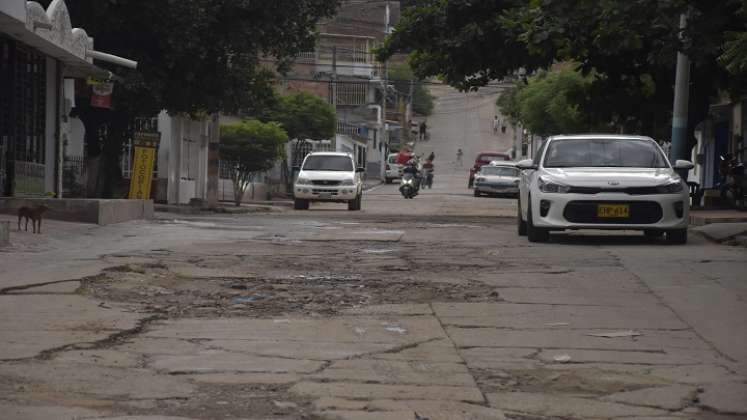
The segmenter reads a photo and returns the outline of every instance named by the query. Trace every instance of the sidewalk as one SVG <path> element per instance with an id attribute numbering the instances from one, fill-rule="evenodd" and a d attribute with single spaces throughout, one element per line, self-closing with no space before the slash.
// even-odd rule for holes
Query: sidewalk
<path id="1" fill-rule="evenodd" d="M 691 210 L 690 215 L 690 224 L 693 226 L 701 226 L 716 223 L 747 223 L 747 212 L 730 209 L 721 209 L 717 210 Z"/>

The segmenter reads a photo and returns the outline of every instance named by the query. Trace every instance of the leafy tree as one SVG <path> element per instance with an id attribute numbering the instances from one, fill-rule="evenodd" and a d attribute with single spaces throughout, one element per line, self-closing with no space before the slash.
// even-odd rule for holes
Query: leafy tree
<path id="1" fill-rule="evenodd" d="M 334 107 L 322 99 L 312 94 L 305 92 L 298 92 L 279 98 L 277 106 L 269 115 L 269 119 L 279 122 L 286 131 L 291 139 L 310 140 L 321 140 L 333 138 L 336 131 L 336 117 Z"/>
<path id="2" fill-rule="evenodd" d="M 298 0 L 252 1 L 218 0 L 147 1 L 135 0 L 77 0 L 68 2 L 73 24 L 84 28 L 94 38 L 97 49 L 139 61 L 138 69 L 134 71 L 100 62 L 100 66 L 107 67 L 124 79 L 114 87 L 113 110 L 107 111 L 87 107 L 84 100 L 76 102 L 83 105 L 77 110 L 86 127 L 87 156 L 94 158 L 105 158 L 100 167 L 108 170 L 101 176 L 88 174 L 109 186 L 120 173 L 118 164 L 123 142 L 128 136 L 127 129 L 135 116 L 152 116 L 164 108 L 173 114 L 213 113 L 218 111 L 251 113 L 258 108 L 267 107 L 266 100 L 271 97 L 271 73 L 260 66 L 261 57 L 277 57 L 284 69 L 289 59 L 302 51 L 312 49 L 315 41 L 314 27 L 319 18 L 333 16 L 339 0 Z M 107 135 L 102 143 L 98 135 L 103 124 L 107 126 Z"/>
<path id="3" fill-rule="evenodd" d="M 416 78 L 410 66 L 406 64 L 393 64 L 388 67 L 388 77 L 393 83 L 395 88 L 401 95 L 408 96 L 410 87 L 410 81 L 414 81 L 412 104 L 414 112 L 423 115 L 431 115 L 434 107 L 434 97 L 430 93 L 426 86 L 421 83 L 422 79 Z"/>
<path id="4" fill-rule="evenodd" d="M 253 180 L 257 173 L 270 170 L 274 164 L 283 154 L 283 146 L 288 140 L 288 136 L 279 123 L 275 122 L 264 123 L 255 119 L 249 119 L 236 124 L 221 127 L 220 141 L 221 139 L 220 150 L 221 158 L 231 169 L 231 177 L 234 189 L 234 200 L 236 207 L 240 205 L 246 189 Z"/>
<path id="5" fill-rule="evenodd" d="M 526 85 L 521 86 L 516 95 L 517 109 L 519 118 L 523 125 L 533 133 L 543 136 L 560 133 L 567 133 L 587 131 L 591 128 L 591 123 L 582 109 L 582 105 L 591 77 L 585 77 L 572 68 L 566 66 L 549 72 L 542 72 L 529 79 Z"/>
<path id="6" fill-rule="evenodd" d="M 744 26 L 741 32 L 731 32 L 726 34 L 727 40 L 724 45 L 724 52 L 719 58 L 721 62 L 727 70 L 734 74 L 747 74 L 747 25 Z M 747 18 L 747 0 L 743 0 L 741 15 Z"/>
<path id="7" fill-rule="evenodd" d="M 420 77 L 442 75 L 446 82 L 462 89 L 472 89 L 513 74 L 522 68 L 528 74 L 561 61 L 575 61 L 583 73 L 592 77 L 585 111 L 591 112 L 594 120 L 608 122 L 629 131 L 639 131 L 661 136 L 669 136 L 676 50 L 686 51 L 692 62 L 690 102 L 690 132 L 706 117 L 712 97 L 723 89 L 739 95 L 745 87 L 744 80 L 729 74 L 717 60 L 730 31 L 744 31 L 746 17 L 737 13 L 743 0 L 725 0 L 714 2 L 695 0 L 639 0 L 617 1 L 582 0 L 501 0 L 478 2 L 467 0 L 423 0 L 405 11 L 396 29 L 379 52 L 381 60 L 399 51 L 408 51 L 414 71 Z M 689 12 L 689 25 L 680 40 L 679 17 L 682 12 Z"/>

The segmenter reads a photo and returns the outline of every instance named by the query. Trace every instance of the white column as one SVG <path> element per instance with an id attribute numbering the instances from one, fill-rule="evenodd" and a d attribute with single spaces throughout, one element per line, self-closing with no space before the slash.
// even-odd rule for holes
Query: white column
<path id="1" fill-rule="evenodd" d="M 168 160 L 168 185 L 167 189 L 168 195 L 168 204 L 179 204 L 179 191 L 181 179 L 182 140 L 183 130 L 183 119 L 179 116 L 169 116 L 171 129 L 169 138 L 163 140 L 169 143 Z"/>

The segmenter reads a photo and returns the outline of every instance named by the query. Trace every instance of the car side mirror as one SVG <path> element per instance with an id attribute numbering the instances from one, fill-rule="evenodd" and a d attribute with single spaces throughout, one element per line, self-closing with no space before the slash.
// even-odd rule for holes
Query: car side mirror
<path id="1" fill-rule="evenodd" d="M 537 169 L 537 165 L 535 165 L 532 159 L 526 159 L 518 162 L 517 161 L 516 167 L 521 170 L 536 169 Z"/>
<path id="2" fill-rule="evenodd" d="M 687 160 L 676 160 L 674 167 L 674 169 L 679 170 L 689 170 L 694 168 L 695 166 L 693 163 Z"/>

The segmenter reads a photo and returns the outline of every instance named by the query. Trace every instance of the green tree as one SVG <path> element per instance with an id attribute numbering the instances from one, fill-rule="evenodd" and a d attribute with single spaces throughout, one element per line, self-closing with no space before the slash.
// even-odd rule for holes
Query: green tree
<path id="1" fill-rule="evenodd" d="M 279 98 L 277 105 L 268 115 L 269 119 L 280 123 L 286 131 L 291 139 L 309 140 L 321 140 L 333 138 L 336 131 L 336 117 L 334 107 L 319 97 L 306 92 L 298 92 Z"/>
<path id="2" fill-rule="evenodd" d="M 81 105 L 77 111 L 86 126 L 87 156 L 96 159 L 104 157 L 100 167 L 106 169 L 105 173 L 88 175 L 103 180 L 102 186 L 110 186 L 119 174 L 119 158 L 133 118 L 139 116 L 151 117 L 164 108 L 172 114 L 194 114 L 219 112 L 248 113 L 267 106 L 266 100 L 271 97 L 271 74 L 259 64 L 265 56 L 279 59 L 281 70 L 285 68 L 289 59 L 300 52 L 312 49 L 315 42 L 315 25 L 320 18 L 333 16 L 339 0 L 278 0 L 270 2 L 260 1 L 210 0 L 152 1 L 130 0 L 77 0 L 68 2 L 73 24 L 84 28 L 95 40 L 96 49 L 139 61 L 138 69 L 134 71 L 98 62 L 124 79 L 115 86 L 112 111 L 87 108 L 85 100 L 77 101 Z M 98 135 L 105 124 L 108 134 L 102 143 Z"/>
<path id="3" fill-rule="evenodd" d="M 388 79 L 391 80 L 395 88 L 401 95 L 405 97 L 409 96 L 410 88 L 410 82 L 414 83 L 412 103 L 413 111 L 419 114 L 427 116 L 432 114 L 434 106 L 434 98 L 427 88 L 422 82 L 423 80 L 416 77 L 408 64 L 391 64 L 388 68 Z"/>
<path id="4" fill-rule="evenodd" d="M 582 132 L 591 130 L 595 125 L 584 109 L 587 103 L 588 97 L 587 93 L 592 80 L 592 76 L 584 76 L 571 65 L 559 66 L 548 72 L 542 71 L 516 87 L 509 90 L 500 96 L 497 103 L 503 114 L 508 116 L 512 121 L 519 122 L 533 133 L 543 136 L 560 133 Z"/>
<path id="5" fill-rule="evenodd" d="M 501 0 L 478 2 L 467 0 L 425 0 L 404 11 L 403 17 L 379 53 L 380 60 L 400 51 L 409 52 L 414 71 L 420 77 L 441 75 L 447 83 L 463 89 L 472 89 L 523 70 L 528 74 L 561 61 L 575 61 L 584 74 L 592 76 L 586 112 L 592 112 L 594 120 L 607 122 L 628 131 L 636 131 L 662 136 L 669 136 L 673 91 L 676 50 L 683 50 L 691 57 L 690 131 L 707 116 L 709 104 L 718 91 L 727 90 L 738 96 L 745 87 L 744 81 L 727 72 L 717 60 L 730 31 L 745 31 L 745 16 L 737 13 L 743 0 L 724 0 L 717 2 L 694 0 L 639 0 L 617 1 L 581 0 Z M 680 40 L 679 14 L 689 12 L 689 26 Z"/>
<path id="6" fill-rule="evenodd" d="M 726 34 L 727 39 L 724 45 L 724 52 L 719 58 L 720 61 L 728 71 L 734 74 L 747 74 L 747 25 L 744 26 L 741 32 L 734 31 Z M 747 0 L 743 0 L 741 15 L 747 18 Z"/>
<path id="7" fill-rule="evenodd" d="M 264 172 L 270 170 L 276 161 L 283 156 L 283 146 L 288 140 L 288 135 L 278 122 L 262 122 L 255 119 L 249 119 L 236 124 L 221 126 L 220 141 L 221 139 L 220 150 L 221 159 L 230 167 L 234 190 L 234 200 L 236 207 L 240 205 L 245 192 L 257 173 Z"/>

